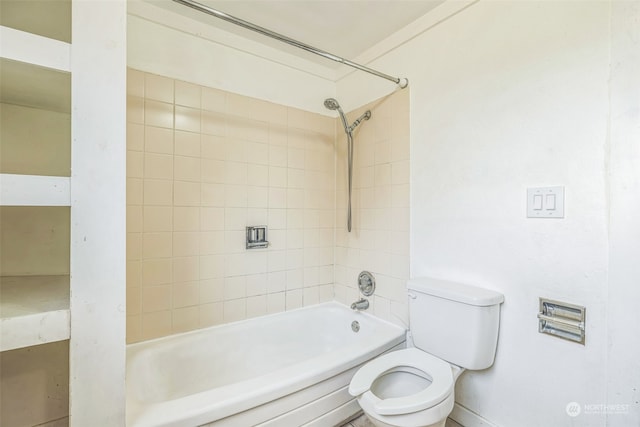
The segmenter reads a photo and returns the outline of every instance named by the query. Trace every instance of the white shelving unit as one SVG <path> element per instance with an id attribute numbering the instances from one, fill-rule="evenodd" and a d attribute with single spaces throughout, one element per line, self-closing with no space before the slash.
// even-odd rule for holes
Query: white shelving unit
<path id="1" fill-rule="evenodd" d="M 12 425 L 91 425 L 124 425 L 125 387 L 125 267 L 126 87 L 126 1 L 61 0 L 41 2 L 2 0 L 0 6 L 0 99 L 2 110 L 0 173 L 0 218 L 2 249 L 0 279 L 0 351 L 11 351 L 13 357 L 38 345 L 39 358 L 15 365 L 24 379 L 14 393 L 7 393 L 7 405 L 13 405 Z M 57 364 L 63 365 L 69 376 L 68 407 L 65 394 L 51 397 L 46 382 L 59 381 L 60 366 L 52 366 L 48 356 L 55 353 Z M 27 402 L 18 401 L 16 396 L 35 396 Z"/>
<path id="2" fill-rule="evenodd" d="M 70 206 L 70 177 L 41 176 L 12 174 L 0 174 L 0 202 L 2 206 Z"/>
<path id="3" fill-rule="evenodd" d="M 0 307 L 0 351 L 4 351 L 69 339 L 70 335 L 69 322 L 69 276 L 6 276 L 0 278 L 0 293 L 2 300 Z"/>
<path id="4" fill-rule="evenodd" d="M 70 115 L 70 44 L 65 42 L 6 27 L 0 25 L 0 64 L 2 75 L 0 82 L 1 102 L 6 105 L 15 105 L 27 109 L 39 109 Z M 68 339 L 70 335 L 69 317 L 69 276 L 6 276 L 0 278 L 0 351 L 4 351 Z M 70 206 L 70 177 L 8 173 L 1 173 L 0 178 L 0 206 Z"/>
<path id="5" fill-rule="evenodd" d="M 70 72 L 70 51 L 71 45 L 65 42 L 14 29 L 8 27 L 0 26 L 0 51 L 3 58 L 66 72 Z"/>

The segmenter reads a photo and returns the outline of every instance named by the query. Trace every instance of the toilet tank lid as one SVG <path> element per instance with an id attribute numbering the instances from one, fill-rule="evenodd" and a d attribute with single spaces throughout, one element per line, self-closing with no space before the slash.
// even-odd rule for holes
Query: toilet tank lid
<path id="1" fill-rule="evenodd" d="M 495 291 L 464 284 L 438 279 L 426 277 L 421 277 L 408 280 L 407 288 L 414 291 L 475 306 L 487 306 L 499 304 L 504 301 L 504 295 Z"/>

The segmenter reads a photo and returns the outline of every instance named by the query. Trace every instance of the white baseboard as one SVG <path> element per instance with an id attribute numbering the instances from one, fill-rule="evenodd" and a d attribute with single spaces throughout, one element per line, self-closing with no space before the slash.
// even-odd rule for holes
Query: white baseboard
<path id="1" fill-rule="evenodd" d="M 455 402 L 453 410 L 449 416 L 453 420 L 465 427 L 498 427 L 497 425 L 483 418 L 479 415 Z"/>

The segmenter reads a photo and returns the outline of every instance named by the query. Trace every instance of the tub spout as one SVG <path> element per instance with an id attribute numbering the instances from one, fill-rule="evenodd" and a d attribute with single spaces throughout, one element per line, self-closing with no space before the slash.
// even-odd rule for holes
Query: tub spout
<path id="1" fill-rule="evenodd" d="M 361 310 L 365 310 L 369 308 L 369 302 L 366 298 L 361 298 L 361 299 L 351 304 L 351 309 L 360 311 Z"/>

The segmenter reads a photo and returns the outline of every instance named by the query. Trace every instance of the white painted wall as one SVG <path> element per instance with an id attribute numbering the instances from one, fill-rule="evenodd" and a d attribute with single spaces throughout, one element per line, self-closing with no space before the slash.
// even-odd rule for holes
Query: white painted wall
<path id="1" fill-rule="evenodd" d="M 624 323 L 638 324 L 628 312 L 637 310 L 630 304 L 637 300 L 637 226 L 631 229 L 632 213 L 637 213 L 638 186 L 637 109 L 637 63 L 628 62 L 638 42 L 629 31 L 639 15 L 619 5 L 612 26 L 609 2 L 483 2 L 472 5 L 368 65 L 409 78 L 411 94 L 411 276 L 429 275 L 467 282 L 499 290 L 505 294 L 498 352 L 495 365 L 489 371 L 465 373 L 458 383 L 456 401 L 500 426 L 603 426 L 608 418 L 602 414 L 583 414 L 573 419 L 565 413 L 566 404 L 573 401 L 583 404 L 631 404 L 627 415 L 608 417 L 609 425 L 637 425 L 639 380 L 636 374 L 640 346 Z M 587 306 L 587 341 L 585 347 L 537 333 L 536 314 L 539 295 Z M 526 219 L 526 187 L 562 185 L 566 186 L 566 218 L 561 220 Z M 376 82 L 359 72 L 339 81 L 337 94 L 347 109 L 367 102 L 389 90 L 387 82 Z M 617 81 L 617 92 L 609 92 L 610 49 L 613 38 L 616 60 L 625 63 Z M 609 95 L 615 103 L 619 118 L 610 120 Z M 608 181 L 609 148 L 614 153 L 610 163 L 613 180 Z M 626 16 L 625 26 L 616 25 Z"/>
<path id="2" fill-rule="evenodd" d="M 637 327 L 640 323 L 640 312 L 635 305 L 640 301 L 640 287 L 637 282 L 640 275 L 640 223 L 639 219 L 640 207 L 640 2 L 613 2 L 611 27 L 616 31 L 612 34 L 611 59 L 612 66 L 611 81 L 611 98 L 610 153 L 609 172 L 611 177 L 609 190 L 610 194 L 610 238 L 609 243 L 610 259 L 608 304 L 607 309 L 609 332 L 607 347 L 607 400 L 612 404 L 629 404 L 626 415 L 608 415 L 607 425 L 611 427 L 621 427 L 640 425 L 640 336 L 637 332 Z"/>
<path id="3" fill-rule="evenodd" d="M 335 96 L 335 83 L 330 70 L 326 68 L 265 46 L 258 47 L 256 43 L 221 30 L 216 30 L 199 22 L 146 3 L 134 2 L 129 3 L 127 65 L 132 68 L 264 100 L 330 116 L 332 114 L 322 105 L 325 98 Z M 167 23 L 162 25 L 157 22 Z"/>

